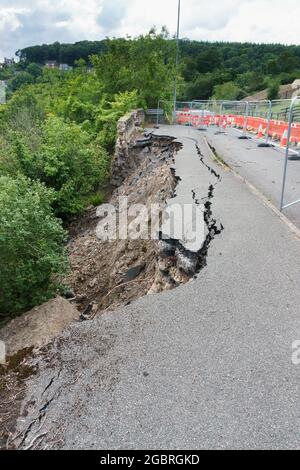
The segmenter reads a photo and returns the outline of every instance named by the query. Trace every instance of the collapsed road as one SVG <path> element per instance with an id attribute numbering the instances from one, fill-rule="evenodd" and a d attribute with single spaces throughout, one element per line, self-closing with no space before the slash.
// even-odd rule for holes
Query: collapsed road
<path id="1" fill-rule="evenodd" d="M 36 359 L 39 372 L 29 379 L 14 442 L 18 448 L 59 449 L 124 449 L 299 448 L 299 368 L 292 363 L 292 342 L 300 338 L 299 300 L 299 240 L 280 219 L 228 171 L 217 164 L 199 132 L 177 126 L 164 128 L 157 131 L 175 137 L 184 145 L 175 158 L 176 175 L 181 179 L 176 192 L 183 201 L 204 204 L 209 247 L 199 275 L 176 289 L 144 297 L 116 310 L 106 312 L 91 321 L 73 325 L 54 341 L 45 353 Z"/>
<path id="2" fill-rule="evenodd" d="M 6 344 L 8 360 L 6 366 L 0 367 L 0 399 L 7 407 L 0 406 L 0 424 L 5 423 L 0 433 L 0 448 L 12 445 L 11 439 L 19 406 L 22 401 L 25 387 L 24 379 L 37 372 L 38 367 L 31 365 L 30 356 L 39 352 L 73 322 L 92 320 L 103 312 L 127 305 L 139 297 L 172 289 L 189 281 L 205 266 L 209 247 L 215 236 L 221 233 L 223 227 L 213 218 L 212 203 L 214 188 L 212 183 L 207 190 L 207 197 L 203 198 L 201 207 L 194 190 L 190 190 L 189 199 L 185 195 L 185 189 L 189 182 L 177 174 L 176 158 L 180 160 L 182 145 L 175 137 L 145 131 L 139 126 L 140 112 L 134 111 L 120 120 L 116 151 L 112 164 L 112 178 L 115 188 L 109 200 L 109 204 L 88 208 L 84 216 L 74 220 L 70 227 L 70 239 L 68 245 L 71 271 L 65 283 L 70 287 L 66 294 L 69 302 L 61 298 L 49 302 L 14 320 L 0 331 L 0 337 Z M 180 206 L 176 222 L 180 231 L 177 238 L 170 232 L 163 235 L 170 227 L 167 221 L 172 213 L 172 208 Z M 138 229 L 139 239 L 118 236 L 124 229 L 129 230 L 134 222 L 134 238 Z M 197 149 L 201 163 L 216 178 L 216 184 L 221 178 L 205 164 L 199 148 Z M 141 213 L 135 223 L 132 210 L 135 206 L 139 212 L 141 203 L 146 211 Z M 107 240 L 108 220 L 113 231 L 111 240 Z M 20 445 L 26 442 L 27 431 L 23 435 Z M 45 390 L 49 389 L 55 379 L 51 379 Z M 106 217 L 112 207 L 112 219 Z M 42 416 L 48 407 L 42 406 L 41 410 Z M 159 209 L 159 214 L 152 210 L 156 205 Z M 186 210 L 186 202 L 193 210 Z M 128 225 L 124 227 L 124 214 Z M 194 150 L 198 144 L 194 141 Z M 123 208 L 124 198 L 127 204 Z M 198 225 L 193 223 L 198 218 Z M 154 238 L 149 238 L 150 231 Z"/>

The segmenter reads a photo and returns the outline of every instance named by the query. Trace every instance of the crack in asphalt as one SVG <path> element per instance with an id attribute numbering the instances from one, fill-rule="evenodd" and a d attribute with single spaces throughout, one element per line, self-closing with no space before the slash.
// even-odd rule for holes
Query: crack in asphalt
<path id="1" fill-rule="evenodd" d="M 163 258 L 180 259 L 180 266 L 179 270 L 183 271 L 191 278 L 198 275 L 201 270 L 207 266 L 207 258 L 210 246 L 215 237 L 221 234 L 225 228 L 222 223 L 218 224 L 217 220 L 213 216 L 212 205 L 213 205 L 212 201 L 214 197 L 216 187 L 222 180 L 221 175 L 217 173 L 214 169 L 205 162 L 203 154 L 196 140 L 194 139 L 189 139 L 194 141 L 199 158 L 201 163 L 218 181 L 214 184 L 209 185 L 207 195 L 207 196 L 201 199 L 206 201 L 204 204 L 204 219 L 208 233 L 201 248 L 196 252 L 192 252 L 184 247 L 180 240 L 174 239 L 169 239 L 160 231 L 159 238 L 161 245 L 160 256 Z M 168 269 L 165 270 L 161 270 L 162 275 L 169 279 L 171 279 L 176 288 L 180 283 L 176 283 L 172 278 Z M 192 197 L 195 205 L 199 206 L 201 202 L 197 199 L 196 188 L 192 190 Z M 176 176 L 175 170 L 172 168 L 172 172 L 178 184 L 181 178 Z M 175 186 L 174 194 L 177 194 Z"/>

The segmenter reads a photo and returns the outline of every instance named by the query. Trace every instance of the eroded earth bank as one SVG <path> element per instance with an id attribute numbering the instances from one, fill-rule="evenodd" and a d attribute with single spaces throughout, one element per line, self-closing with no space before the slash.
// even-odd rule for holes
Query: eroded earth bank
<path id="1" fill-rule="evenodd" d="M 120 201 L 126 197 L 128 206 L 140 203 L 148 208 L 148 231 L 143 240 L 119 239 L 104 241 L 97 236 L 97 228 L 103 220 L 96 207 L 90 207 L 79 221 L 74 221 L 70 228 L 70 238 L 68 246 L 71 270 L 66 282 L 69 287 L 66 299 L 59 298 L 11 322 L 0 332 L 0 336 L 7 344 L 9 356 L 6 366 L 1 366 L 0 386 L 1 402 L 1 447 L 25 449 L 58 448 L 64 446 L 64 430 L 58 428 L 56 437 L 53 433 L 47 445 L 47 432 L 44 427 L 49 408 L 55 406 L 56 397 L 61 394 L 59 382 L 63 376 L 64 386 L 76 389 L 76 383 L 88 369 L 91 377 L 95 376 L 86 393 L 92 393 L 92 387 L 112 387 L 117 376 L 108 371 L 105 356 L 107 350 L 111 348 L 116 339 L 109 326 L 98 339 L 93 325 L 105 312 L 129 305 L 138 298 L 172 289 L 193 279 L 205 265 L 209 246 L 213 239 L 222 232 L 223 226 L 214 219 L 212 208 L 215 186 L 221 182 L 220 176 L 206 163 L 197 142 L 191 142 L 198 160 L 210 179 L 201 201 L 197 197 L 197 190 L 188 184 L 188 196 L 185 201 L 202 208 L 205 228 L 204 240 L 195 251 L 188 250 L 182 240 L 166 239 L 149 239 L 150 229 L 154 217 L 158 217 L 161 223 L 161 215 L 153 214 L 150 208 L 155 205 L 163 209 L 177 199 L 186 183 L 176 172 L 175 158 L 179 158 L 183 143 L 161 132 L 150 131 L 142 128 L 144 117 L 142 111 L 136 111 L 120 120 L 118 127 L 118 137 L 111 173 L 111 197 L 107 200 L 116 210 L 117 230 L 121 212 Z M 37 380 L 36 396 L 26 395 L 26 385 L 29 379 L 33 384 Z M 92 364 L 91 351 L 95 346 L 101 358 L 101 366 Z M 65 345 L 72 341 L 73 347 L 69 357 L 60 352 L 60 345 Z M 82 404 L 86 397 L 79 397 L 74 412 L 81 416 Z M 79 349 L 74 356 L 74 344 Z M 84 365 L 77 368 L 82 358 Z M 20 417 L 16 429 L 16 419 Z M 75 322 L 74 326 L 67 326 Z M 128 222 L 132 221 L 129 215 Z"/>

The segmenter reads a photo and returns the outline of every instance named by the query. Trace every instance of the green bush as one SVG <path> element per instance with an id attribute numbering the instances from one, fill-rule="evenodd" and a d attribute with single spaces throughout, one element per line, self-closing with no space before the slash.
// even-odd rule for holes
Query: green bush
<path id="1" fill-rule="evenodd" d="M 91 206 L 91 205 L 95 207 L 99 206 L 104 203 L 105 199 L 103 192 L 99 191 L 87 197 L 86 198 L 86 207 Z"/>
<path id="2" fill-rule="evenodd" d="M 0 176 L 0 182 L 0 320 L 9 315 L 16 315 L 52 298 L 58 292 L 61 276 L 67 271 L 67 258 L 64 246 L 66 235 L 59 220 L 54 217 L 51 206 L 55 193 L 40 183 L 31 181 L 22 175 L 15 178 Z"/>
<path id="3" fill-rule="evenodd" d="M 50 116 L 41 127 L 41 142 L 37 149 L 30 149 L 25 137 L 15 136 L 13 143 L 15 165 L 21 173 L 32 179 L 41 181 L 48 187 L 54 189 L 56 194 L 54 205 L 55 212 L 59 217 L 66 218 L 80 213 L 84 208 L 84 198 L 95 190 L 106 180 L 109 170 L 109 158 L 102 146 L 78 125 L 74 123 L 66 123 L 62 118 Z"/>
<path id="4" fill-rule="evenodd" d="M 137 91 L 135 91 L 116 94 L 113 101 L 102 103 L 97 110 L 96 121 L 96 126 L 98 133 L 98 139 L 100 143 L 108 152 L 112 153 L 115 145 L 117 132 L 117 124 L 118 120 L 132 110 L 138 107 L 138 98 Z"/>
<path id="5" fill-rule="evenodd" d="M 280 87 L 280 83 L 276 80 L 272 81 L 271 82 L 268 89 L 268 100 L 274 100 L 278 99 L 279 91 Z"/>
<path id="6" fill-rule="evenodd" d="M 25 85 L 31 84 L 34 82 L 34 78 L 31 74 L 26 71 L 22 72 L 19 72 L 11 81 L 10 85 L 13 91 L 15 91 Z"/>
<path id="7" fill-rule="evenodd" d="M 214 93 L 213 98 L 216 100 L 236 100 L 240 98 L 241 93 L 241 89 L 233 82 L 229 82 L 219 85 L 214 86 Z"/>
<path id="8" fill-rule="evenodd" d="M 100 144 L 96 141 L 78 125 L 73 123 L 65 123 L 62 119 L 55 117 L 50 117 L 46 122 L 44 129 L 44 143 L 40 151 L 42 171 L 42 175 L 38 175 L 42 181 L 57 191 L 56 213 L 64 216 L 73 215 L 81 212 L 84 207 L 83 198 L 99 187 L 107 178 L 109 169 L 109 157 Z"/>

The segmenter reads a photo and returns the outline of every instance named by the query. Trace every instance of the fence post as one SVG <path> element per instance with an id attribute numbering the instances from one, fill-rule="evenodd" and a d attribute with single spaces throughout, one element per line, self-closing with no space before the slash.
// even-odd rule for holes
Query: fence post
<path id="1" fill-rule="evenodd" d="M 248 119 L 249 113 L 249 103 L 247 100 L 246 105 L 245 121 L 244 128 L 244 136 L 246 136 L 247 132 Z"/>
<path id="2" fill-rule="evenodd" d="M 288 130 L 287 142 L 285 154 L 284 170 L 283 177 L 282 189 L 281 198 L 280 211 L 282 212 L 284 208 L 284 201 L 286 182 L 287 170 L 289 154 L 290 143 L 291 133 L 291 129 L 293 117 L 294 106 L 297 100 L 297 96 L 293 99 L 292 99 L 289 111 L 289 115 Z"/>
<path id="3" fill-rule="evenodd" d="M 189 129 L 188 134 L 190 134 L 190 129 L 192 125 L 192 115 L 193 103 L 191 102 L 189 102 L 189 111 L 190 109 L 189 116 Z"/>
<path id="4" fill-rule="evenodd" d="M 158 100 L 157 111 L 156 127 L 159 128 L 159 116 L 160 104 L 160 100 Z"/>
<path id="5" fill-rule="evenodd" d="M 272 117 L 272 108 L 273 104 L 271 100 L 268 101 L 269 104 L 267 120 L 268 120 L 267 124 L 266 133 L 266 138 L 264 143 L 262 143 L 258 144 L 258 147 L 264 147 L 264 148 L 268 147 L 272 147 L 273 146 L 269 143 L 270 137 L 269 135 L 271 123 Z"/>
<path id="6" fill-rule="evenodd" d="M 249 113 L 249 103 L 247 100 L 246 104 L 245 119 L 245 120 L 243 132 L 243 135 L 237 138 L 240 139 L 248 139 L 247 132 L 247 128 Z"/>
<path id="7" fill-rule="evenodd" d="M 174 125 L 176 121 L 176 115 L 177 105 L 177 101 L 175 102 L 174 100 L 174 106 L 172 114 L 172 125 Z"/>
<path id="8" fill-rule="evenodd" d="M 221 131 L 221 118 L 223 110 L 223 101 L 221 101 L 219 111 L 219 116 L 218 129 L 217 133 L 219 133 L 220 135 Z"/>

